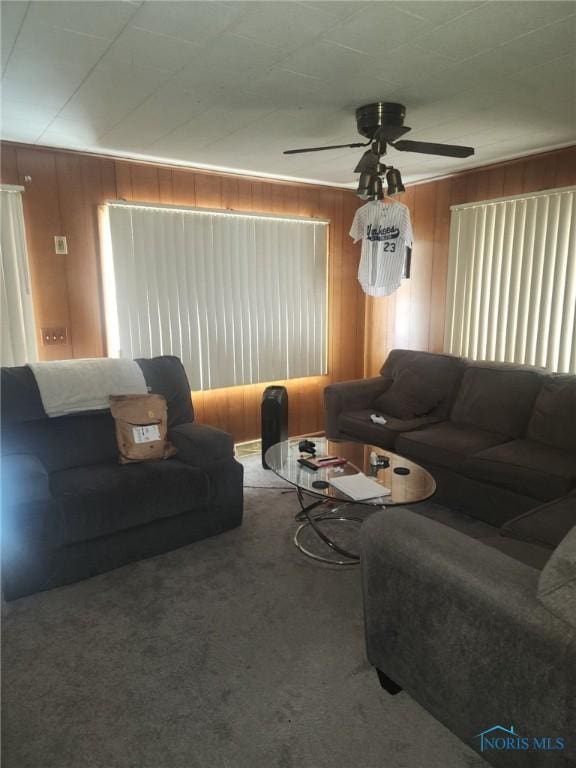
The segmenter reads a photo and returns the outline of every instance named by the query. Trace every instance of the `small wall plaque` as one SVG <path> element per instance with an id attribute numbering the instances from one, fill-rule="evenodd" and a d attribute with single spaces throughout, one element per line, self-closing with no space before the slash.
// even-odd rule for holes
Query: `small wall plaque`
<path id="1" fill-rule="evenodd" d="M 67 239 L 65 236 L 54 236 L 55 250 L 55 254 L 68 255 Z"/>

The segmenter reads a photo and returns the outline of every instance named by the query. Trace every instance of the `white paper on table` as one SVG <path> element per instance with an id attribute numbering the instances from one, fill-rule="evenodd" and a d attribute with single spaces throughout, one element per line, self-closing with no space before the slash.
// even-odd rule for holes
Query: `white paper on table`
<path id="1" fill-rule="evenodd" d="M 329 483 L 337 489 L 356 501 L 365 500 L 390 495 L 391 491 L 368 477 L 362 473 L 351 475 L 347 475 L 342 477 L 330 478 Z"/>

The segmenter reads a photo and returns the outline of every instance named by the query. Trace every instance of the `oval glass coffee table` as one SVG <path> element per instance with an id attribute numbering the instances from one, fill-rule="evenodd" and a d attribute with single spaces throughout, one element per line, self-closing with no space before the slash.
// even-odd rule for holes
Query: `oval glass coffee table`
<path id="1" fill-rule="evenodd" d="M 313 559 L 335 565 L 351 565 L 359 563 L 359 555 L 339 545 L 325 530 L 327 521 L 359 526 L 363 522 L 362 518 L 348 516 L 341 513 L 341 508 L 350 505 L 379 508 L 421 502 L 431 497 L 436 489 L 435 479 L 427 470 L 410 460 L 377 446 L 354 442 L 331 441 L 325 438 L 308 438 L 315 444 L 317 456 L 337 456 L 347 461 L 345 465 L 324 467 L 315 471 L 307 468 L 298 463 L 299 458 L 309 458 L 310 454 L 300 452 L 298 443 L 305 438 L 295 438 L 270 446 L 265 455 L 266 463 L 278 476 L 295 486 L 301 510 L 295 517 L 301 524 L 294 535 L 294 541 L 299 550 Z M 361 472 L 391 492 L 386 495 L 358 502 L 328 483 L 331 478 L 357 474 Z M 302 543 L 302 533 L 309 527 L 332 553 L 330 559 L 313 551 Z M 384 465 L 371 463 L 374 455 L 385 458 Z M 316 499 L 310 503 L 305 503 L 304 493 L 313 495 Z M 324 488 L 313 487 L 318 480 L 329 484 Z M 325 507 L 319 514 L 312 516 L 310 512 L 320 507 Z"/>

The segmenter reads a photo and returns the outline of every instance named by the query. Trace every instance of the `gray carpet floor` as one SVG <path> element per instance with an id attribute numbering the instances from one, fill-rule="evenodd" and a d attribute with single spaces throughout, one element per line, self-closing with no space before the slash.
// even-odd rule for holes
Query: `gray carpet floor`
<path id="1" fill-rule="evenodd" d="M 3 633 L 3 768 L 341 768 L 479 768 L 487 764 L 405 694 L 390 697 L 382 690 L 365 658 L 359 569 L 320 565 L 305 557 L 292 545 L 296 496 L 278 489 L 282 481 L 260 468 L 258 456 L 244 459 L 247 487 L 245 492 L 245 521 L 241 528 L 71 586 L 24 598 L 4 606 Z M 418 511 L 480 537 L 487 527 L 427 503 Z"/>

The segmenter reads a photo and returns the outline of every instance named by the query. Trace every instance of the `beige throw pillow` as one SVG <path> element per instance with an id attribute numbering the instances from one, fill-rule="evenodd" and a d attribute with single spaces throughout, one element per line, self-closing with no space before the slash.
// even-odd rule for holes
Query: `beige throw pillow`
<path id="1" fill-rule="evenodd" d="M 110 397 L 110 410 L 115 421 L 116 435 L 119 452 L 119 462 L 123 464 L 144 461 L 154 459 L 165 459 L 175 454 L 176 450 L 167 439 L 167 407 L 165 398 L 157 394 L 145 395 L 123 395 Z"/>

